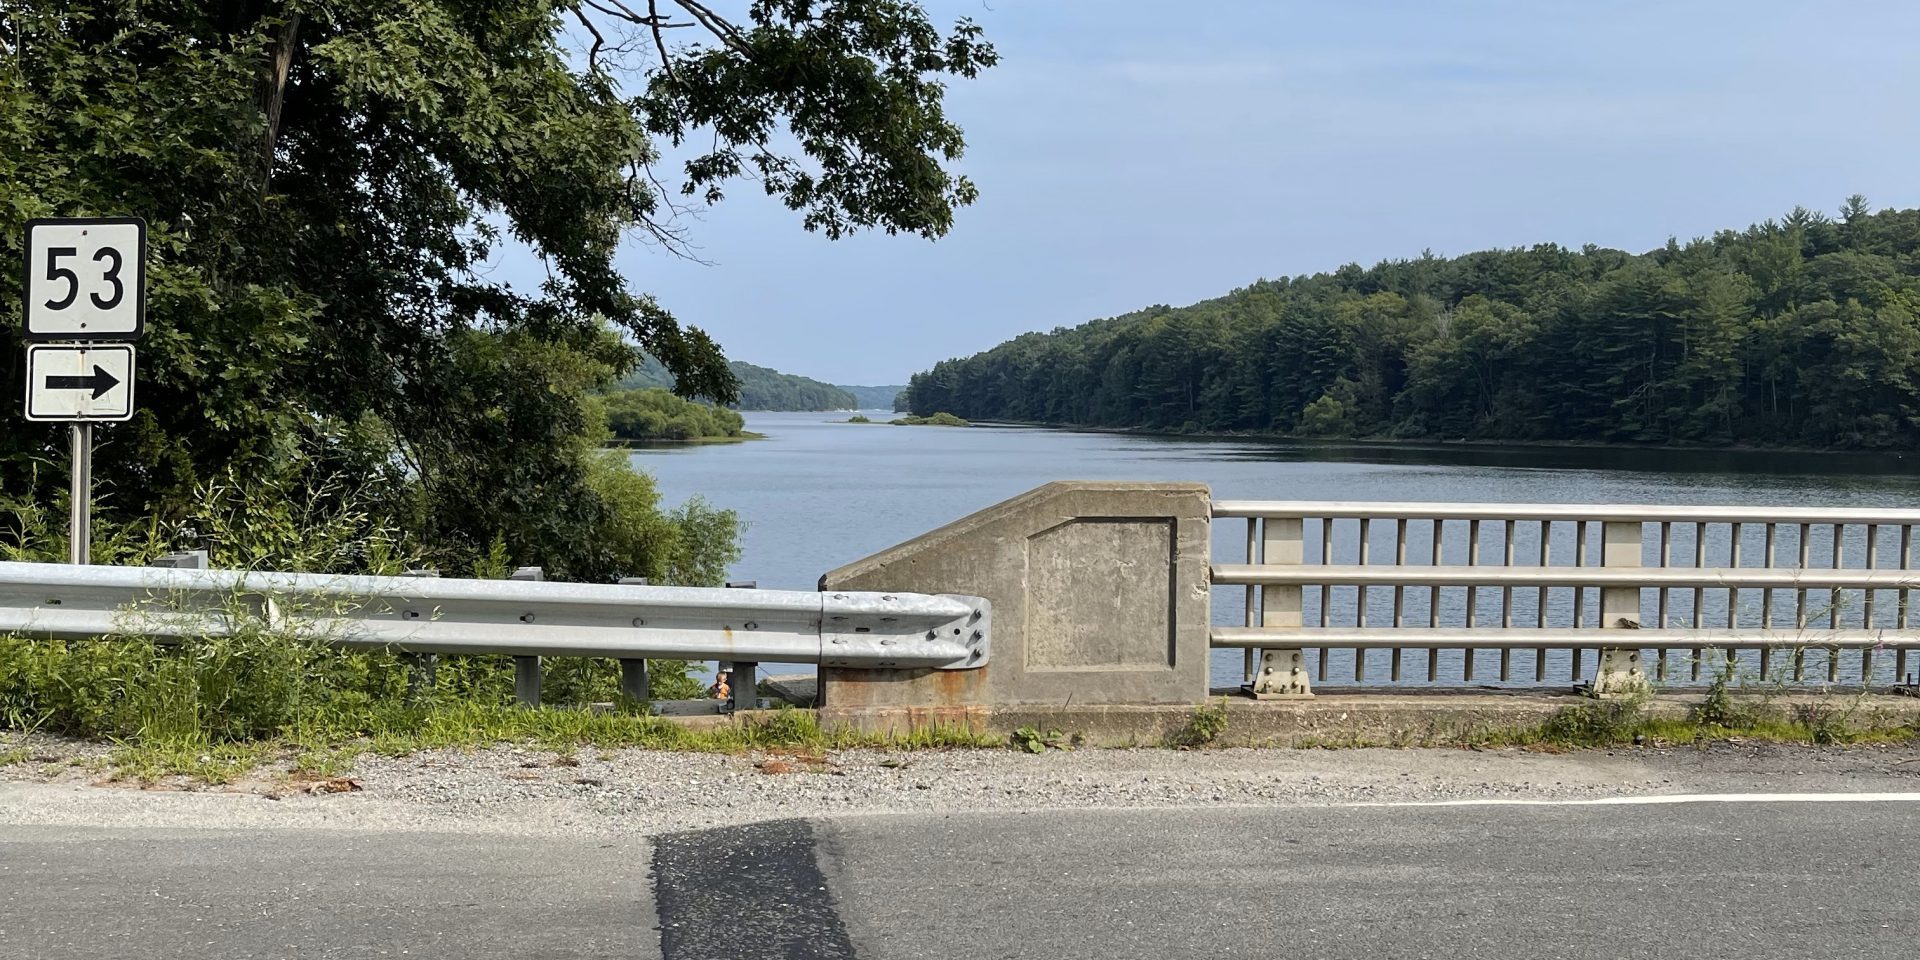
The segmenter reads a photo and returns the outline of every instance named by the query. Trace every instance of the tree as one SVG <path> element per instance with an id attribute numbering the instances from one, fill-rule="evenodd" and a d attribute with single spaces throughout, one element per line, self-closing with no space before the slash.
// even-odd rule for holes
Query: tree
<path id="1" fill-rule="evenodd" d="M 733 179 L 747 177 L 834 238 L 862 228 L 940 236 L 975 189 L 944 166 L 962 152 L 961 131 L 941 112 L 942 79 L 973 76 L 996 56 L 967 20 L 943 33 L 909 0 L 756 0 L 731 19 L 696 1 L 362 0 L 173 4 L 37 0 L 0 7 L 0 262 L 18 263 L 22 221 L 33 216 L 135 214 L 150 222 L 149 331 L 141 353 L 140 416 L 112 431 L 96 467 L 118 515 L 177 514 L 201 480 L 220 471 L 329 470 L 384 488 L 435 550 L 455 564 L 502 536 L 516 557 L 595 577 L 620 572 L 594 557 L 593 532 L 619 511 L 590 480 L 594 393 L 633 366 L 640 347 L 671 371 L 677 393 L 731 402 L 738 387 L 715 342 L 624 282 L 612 261 L 622 237 L 634 233 L 679 250 L 681 204 L 717 202 Z M 11 419 L 0 440 L 0 486 L 54 498 L 56 431 Z M 488 277 L 488 261 L 508 245 L 531 250 L 549 271 L 537 290 L 517 290 Z M 0 351 L 19 348 L 19 276 L 0 272 Z M 661 148 L 704 145 L 671 169 Z M 3 367 L 0 392 L 19 396 L 18 368 Z"/>

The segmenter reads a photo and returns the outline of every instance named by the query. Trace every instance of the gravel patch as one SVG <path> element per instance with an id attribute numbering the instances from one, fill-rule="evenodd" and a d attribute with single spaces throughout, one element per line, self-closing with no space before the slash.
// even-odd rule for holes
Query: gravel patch
<path id="1" fill-rule="evenodd" d="M 893 751 L 852 750 L 810 755 L 776 752 L 728 755 L 585 749 L 567 755 L 534 748 L 426 751 L 401 758 L 363 756 L 331 794 L 277 766 L 230 786 L 189 788 L 175 782 L 157 790 L 101 782 L 98 768 L 48 761 L 1 768 L 0 823 L 81 824 L 168 827 L 295 827 L 539 835 L 636 835 L 774 819 L 862 814 L 1213 806 L 1287 806 L 1496 798 L 1562 800 L 1655 793 L 1920 790 L 1920 749 L 1851 749 L 1724 744 L 1703 748 L 1645 748 L 1557 753 L 1433 749 L 1279 750 L 1080 750 L 1032 755 L 1007 750 Z M 84 756 L 107 749 L 77 742 L 66 744 Z"/>

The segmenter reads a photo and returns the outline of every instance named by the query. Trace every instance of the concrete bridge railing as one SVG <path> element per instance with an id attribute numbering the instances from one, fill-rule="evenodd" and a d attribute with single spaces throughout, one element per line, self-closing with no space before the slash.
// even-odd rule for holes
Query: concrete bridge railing
<path id="1" fill-rule="evenodd" d="M 1214 503 L 1214 517 L 1245 520 L 1245 562 L 1215 565 L 1213 583 L 1245 587 L 1244 624 L 1213 629 L 1214 646 L 1245 648 L 1247 689 L 1256 696 L 1308 696 L 1313 684 L 1346 673 L 1359 685 L 1404 683 L 1403 660 L 1410 654 L 1423 661 L 1429 684 L 1447 670 L 1461 682 L 1492 681 L 1503 683 L 1575 683 L 1604 694 L 1642 689 L 1649 682 L 1698 682 L 1730 667 L 1764 681 L 1872 685 L 1910 682 L 1912 542 L 1920 511 L 1741 507 L 1421 503 L 1319 503 L 1226 501 Z"/>
<path id="2" fill-rule="evenodd" d="M 827 574 L 821 588 L 961 593 L 988 598 L 996 614 L 993 663 L 979 671 L 823 671 L 823 707 L 849 720 L 874 709 L 956 718 L 977 707 L 1195 703 L 1208 696 L 1211 651 L 1240 650 L 1245 693 L 1262 698 L 1309 698 L 1318 690 L 1391 691 L 1472 684 L 1614 695 L 1658 685 L 1702 684 L 1727 670 L 1782 686 L 1909 686 L 1920 633 L 1912 627 L 1913 537 L 1920 510 L 1768 507 L 1214 501 L 1203 484 L 1059 481 Z M 1231 523 L 1226 562 L 1214 563 L 1212 526 Z"/>

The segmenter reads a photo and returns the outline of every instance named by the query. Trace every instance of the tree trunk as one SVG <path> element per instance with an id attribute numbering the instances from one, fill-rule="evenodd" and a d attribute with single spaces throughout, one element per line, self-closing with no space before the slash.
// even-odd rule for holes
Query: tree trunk
<path id="1" fill-rule="evenodd" d="M 298 12 L 289 15 L 278 31 L 260 86 L 259 102 L 265 121 L 259 152 L 259 179 L 262 195 L 267 192 L 273 165 L 275 146 L 282 115 L 290 69 L 296 50 L 296 40 L 302 17 Z"/>

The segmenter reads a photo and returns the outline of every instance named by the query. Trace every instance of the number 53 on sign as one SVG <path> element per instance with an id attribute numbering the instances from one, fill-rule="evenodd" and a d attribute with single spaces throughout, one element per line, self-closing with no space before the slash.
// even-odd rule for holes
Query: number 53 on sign
<path id="1" fill-rule="evenodd" d="M 144 261 L 146 225 L 140 218 L 93 218 L 89 219 L 37 219 L 26 222 L 26 268 L 23 311 L 27 340 L 127 340 L 139 337 L 144 327 Z"/>

